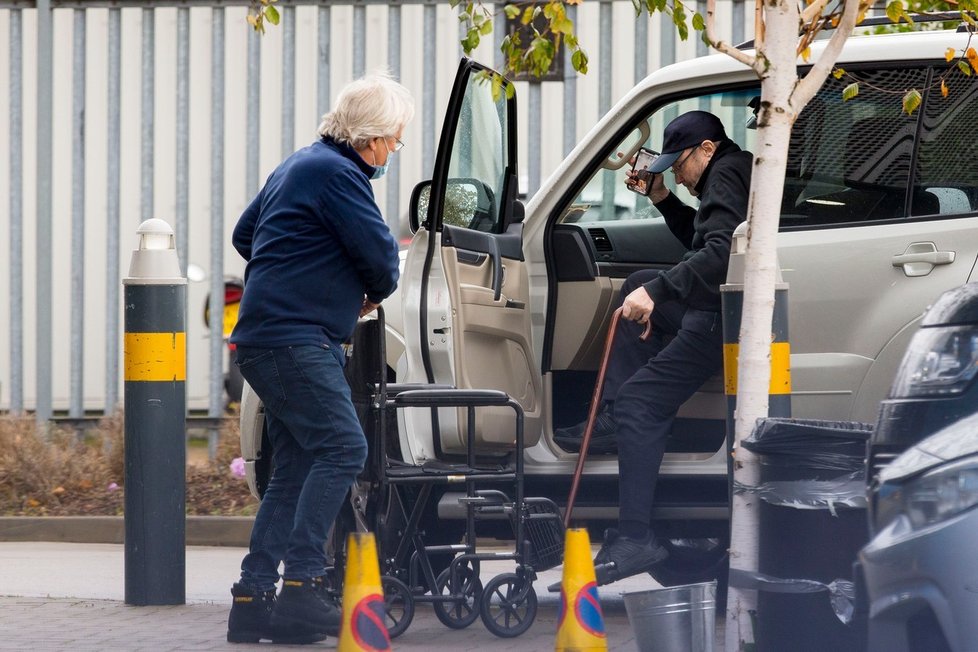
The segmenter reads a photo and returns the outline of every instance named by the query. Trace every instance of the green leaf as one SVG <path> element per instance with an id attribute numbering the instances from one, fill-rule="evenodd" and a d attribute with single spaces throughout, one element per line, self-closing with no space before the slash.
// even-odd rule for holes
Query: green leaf
<path id="1" fill-rule="evenodd" d="M 572 65 L 575 70 L 576 71 L 582 74 L 587 74 L 588 58 L 586 54 L 583 50 L 579 49 L 572 54 Z"/>
<path id="2" fill-rule="evenodd" d="M 515 19 L 520 13 L 520 8 L 512 4 L 509 4 L 504 7 L 504 12 L 507 18 L 511 20 Z"/>
<path id="3" fill-rule="evenodd" d="M 521 24 L 527 25 L 533 20 L 534 16 L 534 10 L 537 8 L 534 6 L 530 6 L 525 9 L 520 20 Z"/>
<path id="4" fill-rule="evenodd" d="M 269 5 L 264 10 L 266 17 L 270 23 L 277 26 L 280 21 L 280 16 L 278 10 L 273 6 Z"/>
<path id="5" fill-rule="evenodd" d="M 903 2 L 900 0 L 893 0 L 886 5 L 886 15 L 891 21 L 895 23 L 899 22 L 901 16 L 905 15 L 905 8 Z"/>
<path id="6" fill-rule="evenodd" d="M 968 62 L 962 60 L 958 60 L 957 65 L 958 69 L 965 75 L 970 77 L 972 73 L 972 69 Z"/>
<path id="7" fill-rule="evenodd" d="M 454 9 L 458 5 L 460 0 L 449 0 L 449 6 Z"/>
<path id="8" fill-rule="evenodd" d="M 642 12 L 643 7 L 640 0 L 632 0 L 633 7 L 635 11 L 636 17 L 640 16 Z"/>
<path id="9" fill-rule="evenodd" d="M 697 31 L 705 31 L 705 21 L 703 16 L 699 12 L 695 12 L 692 19 L 692 24 L 693 28 Z"/>
<path id="10" fill-rule="evenodd" d="M 921 93 L 915 89 L 910 89 L 903 98 L 902 105 L 903 103 L 903 109 L 908 115 L 912 115 L 913 111 L 917 109 L 920 105 L 922 100 Z"/>
<path id="11" fill-rule="evenodd" d="M 568 34 L 572 33 L 574 28 L 573 23 L 569 18 L 564 17 L 555 21 L 551 25 L 551 30 L 555 33 L 559 33 Z"/>
<path id="12" fill-rule="evenodd" d="M 482 36 L 486 36 L 492 33 L 493 28 L 492 21 L 488 20 L 483 22 L 479 30 L 479 31 Z"/>
<path id="13" fill-rule="evenodd" d="M 842 93 L 843 101 L 848 101 L 858 96 L 859 92 L 859 83 L 852 83 L 843 89 Z"/>

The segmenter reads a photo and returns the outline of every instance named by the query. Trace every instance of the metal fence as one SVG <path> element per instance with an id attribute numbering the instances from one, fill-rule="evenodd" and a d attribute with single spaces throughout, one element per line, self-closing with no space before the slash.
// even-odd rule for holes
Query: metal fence
<path id="1" fill-rule="evenodd" d="M 418 97 L 419 116 L 405 132 L 406 147 L 376 192 L 392 229 L 401 230 L 410 188 L 432 170 L 441 117 L 460 53 L 460 27 L 454 10 L 431 0 L 401 0 L 390 5 L 370 0 L 280 0 L 281 24 L 259 37 L 245 24 L 245 0 L 0 0 L 0 35 L 6 34 L 8 47 L 0 51 L 0 117 L 0 150 L 9 154 L 0 164 L 0 195 L 8 199 L 0 236 L 7 239 L 8 273 L 0 282 L 0 327 L 7 344 L 0 353 L 0 410 L 34 410 L 41 421 L 62 413 L 74 418 L 116 410 L 121 391 L 120 283 L 135 229 L 145 218 L 162 217 L 174 226 L 182 268 L 199 259 L 209 281 L 188 293 L 188 405 L 216 418 L 223 410 L 222 376 L 226 362 L 219 318 L 208 331 L 196 318 L 198 305 L 209 291 L 213 316 L 222 314 L 224 274 L 241 272 L 243 264 L 229 247 L 230 229 L 264 177 L 282 157 L 313 139 L 319 116 L 327 111 L 335 90 L 370 69 L 384 65 Z M 599 0 L 568 9 L 591 60 L 591 74 L 579 78 L 567 60 L 562 82 L 519 82 L 522 187 L 529 195 L 615 99 L 657 67 L 707 53 L 699 38 L 678 42 L 673 25 L 659 17 L 637 19 L 630 0 Z M 745 3 L 721 0 L 718 13 L 723 34 L 737 43 L 747 37 Z M 498 46 L 507 26 L 499 16 L 492 41 L 482 44 L 475 57 L 499 65 Z"/>

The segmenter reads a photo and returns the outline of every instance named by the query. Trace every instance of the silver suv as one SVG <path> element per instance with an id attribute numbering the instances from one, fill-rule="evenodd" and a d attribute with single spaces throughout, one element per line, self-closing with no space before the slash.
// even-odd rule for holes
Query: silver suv
<path id="1" fill-rule="evenodd" d="M 407 252 L 399 293 L 387 302 L 387 366 L 397 381 L 504 390 L 521 403 L 526 413 L 526 495 L 542 495 L 564 504 L 578 455 L 555 444 L 553 430 L 585 418 L 607 327 L 622 281 L 634 270 L 670 267 L 685 253 L 649 200 L 626 191 L 623 183 L 629 157 L 641 146 L 659 148 L 663 126 L 674 116 L 692 109 L 707 109 L 722 118 L 728 134 L 743 148 L 756 152 L 752 118 L 760 83 L 749 69 L 721 54 L 659 69 L 634 88 L 599 121 L 523 208 L 517 199 L 516 98 L 493 92 L 479 65 L 463 59 L 444 124 L 432 181 L 419 185 L 412 203 L 413 240 Z M 949 68 L 944 51 L 968 46 L 968 34 L 941 31 L 852 37 L 839 62 L 849 76 L 829 80 L 798 119 L 791 140 L 778 246 L 784 281 L 788 281 L 793 417 L 872 422 L 925 306 L 944 291 L 973 279 L 978 246 L 978 144 L 971 131 L 978 122 L 978 81 Z M 698 581 L 722 569 L 727 544 L 728 490 L 723 381 L 717 376 L 682 408 L 669 443 L 656 492 L 655 528 L 674 552 L 655 576 L 664 583 Z M 395 440 L 403 461 L 447 460 L 464 450 L 456 410 L 441 410 L 437 434 L 428 414 L 401 413 Z M 613 452 L 588 457 L 574 516 L 597 528 L 616 519 L 617 460 Z M 478 446 L 485 457 L 513 456 L 511 415 L 486 410 L 477 417 Z M 261 412 L 254 395 L 245 391 L 241 436 L 253 486 L 261 443 Z M 446 529 L 461 513 L 451 493 L 440 498 L 438 515 Z M 924 102 L 911 116 L 901 112 L 900 95 L 912 86 L 921 90 Z M 844 103 L 841 89 L 858 79 L 859 96 Z M 949 94 L 942 98 L 940 79 L 945 73 Z M 688 204 L 696 201 L 673 188 Z"/>

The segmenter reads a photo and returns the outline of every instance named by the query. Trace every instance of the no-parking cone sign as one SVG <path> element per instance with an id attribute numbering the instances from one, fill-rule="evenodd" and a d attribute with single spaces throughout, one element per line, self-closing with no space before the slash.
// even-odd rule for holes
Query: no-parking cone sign
<path id="1" fill-rule="evenodd" d="M 555 652 L 603 651 L 608 649 L 603 617 L 598 594 L 595 571 L 591 556 L 589 537 L 585 529 L 567 529 L 565 537 L 564 560 Z"/>
<path id="2" fill-rule="evenodd" d="M 385 624 L 385 606 L 381 584 L 375 539 L 373 533 L 350 533 L 347 542 L 347 555 L 343 593 L 342 624 L 337 648 L 338 652 L 382 652 L 392 650 L 389 634 Z"/>

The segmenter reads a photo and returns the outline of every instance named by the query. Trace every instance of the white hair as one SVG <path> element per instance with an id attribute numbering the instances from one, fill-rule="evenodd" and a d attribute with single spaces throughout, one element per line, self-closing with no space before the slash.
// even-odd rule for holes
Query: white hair
<path id="1" fill-rule="evenodd" d="M 321 136 L 330 137 L 339 142 L 346 143 L 358 150 L 364 148 L 372 138 L 396 136 L 414 116 L 414 101 L 408 89 L 396 81 L 386 72 L 378 71 L 349 83 L 340 92 L 332 111 L 323 116 L 318 131 Z"/>

